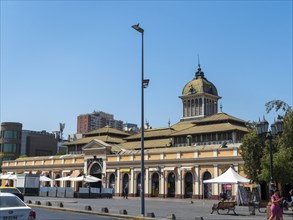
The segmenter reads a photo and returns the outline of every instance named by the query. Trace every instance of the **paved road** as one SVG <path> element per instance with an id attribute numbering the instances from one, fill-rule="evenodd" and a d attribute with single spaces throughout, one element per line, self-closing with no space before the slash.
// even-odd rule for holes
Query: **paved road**
<path id="1" fill-rule="evenodd" d="M 237 215 L 227 214 L 223 210 L 219 216 L 215 211 L 214 214 L 210 214 L 212 205 L 218 201 L 212 200 L 202 200 L 180 199 L 145 198 L 145 214 L 150 213 L 154 213 L 156 218 L 164 219 L 168 218 L 171 214 L 175 215 L 176 219 L 185 220 L 193 220 L 197 217 L 203 217 L 204 220 L 240 220 L 244 219 L 259 220 L 265 220 L 267 215 L 264 211 L 261 213 L 256 210 L 254 215 L 250 215 L 248 207 L 244 206 L 236 206 L 235 212 L 236 210 Z M 45 205 L 46 201 L 50 201 L 52 203 L 52 207 L 57 207 L 58 202 L 63 202 L 64 208 L 74 210 L 85 210 L 85 206 L 91 206 L 92 212 L 101 213 L 101 209 L 106 207 L 109 211 L 109 213 L 114 215 L 119 216 L 120 210 L 127 210 L 128 215 L 141 217 L 141 205 L 140 198 L 135 198 L 123 199 L 119 197 L 115 197 L 112 199 L 92 199 L 70 198 L 35 197 L 26 196 L 25 201 L 31 200 L 33 205 L 36 201 L 40 201 L 42 205 Z M 284 212 L 284 220 L 293 220 L 293 211 L 289 210 Z M 265 211 L 265 209 L 261 210 Z"/>
<path id="2" fill-rule="evenodd" d="M 53 210 L 41 208 L 34 208 L 36 207 L 32 208 L 36 211 L 36 215 L 37 219 L 42 220 L 119 220 L 119 218 L 117 218 L 101 216 L 92 215 L 80 213 L 73 213 L 56 210 Z"/>

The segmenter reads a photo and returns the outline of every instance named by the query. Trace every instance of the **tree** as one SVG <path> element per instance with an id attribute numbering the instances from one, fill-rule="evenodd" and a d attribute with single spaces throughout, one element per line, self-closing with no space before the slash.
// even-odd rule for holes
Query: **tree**
<path id="1" fill-rule="evenodd" d="M 274 109 L 277 112 L 281 110 L 283 111 L 283 115 L 279 116 L 283 119 L 284 125 L 284 129 L 282 133 L 277 137 L 273 140 L 273 165 L 274 175 L 273 177 L 275 181 L 283 186 L 289 183 L 293 184 L 293 114 L 292 108 L 286 103 L 280 100 L 274 100 L 265 104 L 267 113 Z M 255 128 L 255 124 L 251 123 L 248 127 L 249 127 L 249 132 L 244 136 L 242 140 L 242 144 L 240 148 L 242 157 L 244 161 L 244 170 L 248 177 L 249 178 L 256 182 L 268 181 L 270 177 L 269 144 L 264 138 L 260 138 L 256 133 Z"/>
<path id="2" fill-rule="evenodd" d="M 264 149 L 264 142 L 260 139 L 256 133 L 255 127 L 256 126 L 251 124 L 249 129 L 249 133 L 248 133 L 244 136 L 242 140 L 242 144 L 240 148 L 240 153 L 245 163 L 244 164 L 244 171 L 249 179 L 250 179 L 254 182 L 260 182 L 259 175 L 260 177 L 261 169 L 261 162 L 263 154 Z"/>
<path id="3" fill-rule="evenodd" d="M 277 112 L 281 109 L 285 114 L 279 117 L 283 119 L 284 124 L 284 128 L 282 134 L 275 139 L 273 143 L 274 148 L 273 157 L 274 179 L 277 183 L 279 183 L 283 186 L 287 184 L 293 184 L 293 174 L 292 176 L 293 170 L 293 112 L 291 107 L 286 103 L 280 100 L 273 100 L 273 101 L 266 103 L 266 109 L 268 113 L 273 109 Z M 264 165 L 263 167 L 264 174 L 266 169 Z"/>

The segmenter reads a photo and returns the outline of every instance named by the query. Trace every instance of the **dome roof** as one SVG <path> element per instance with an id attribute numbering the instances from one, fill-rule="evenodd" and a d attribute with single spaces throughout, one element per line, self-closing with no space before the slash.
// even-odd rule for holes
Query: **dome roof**
<path id="1" fill-rule="evenodd" d="M 184 87 L 182 91 L 182 96 L 184 96 L 199 93 L 207 93 L 213 95 L 218 96 L 218 93 L 216 88 L 213 83 L 212 83 L 205 78 L 204 76 L 204 72 L 201 71 L 200 65 L 199 64 L 198 70 L 195 75 L 195 78 L 187 83 Z"/>

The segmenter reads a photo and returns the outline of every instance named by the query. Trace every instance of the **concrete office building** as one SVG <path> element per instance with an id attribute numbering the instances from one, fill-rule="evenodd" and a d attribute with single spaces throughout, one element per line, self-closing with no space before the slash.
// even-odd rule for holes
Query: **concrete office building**
<path id="1" fill-rule="evenodd" d="M 77 134 L 81 133 L 82 134 L 87 133 L 100 128 L 107 126 L 107 125 L 118 130 L 123 130 L 123 121 L 117 120 L 115 120 L 113 115 L 100 111 L 95 111 L 92 113 L 80 115 L 77 118 Z"/>

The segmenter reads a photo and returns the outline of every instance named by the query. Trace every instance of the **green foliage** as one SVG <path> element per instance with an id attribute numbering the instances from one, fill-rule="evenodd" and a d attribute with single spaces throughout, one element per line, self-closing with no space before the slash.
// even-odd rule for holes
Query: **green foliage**
<path id="1" fill-rule="evenodd" d="M 285 112 L 287 112 L 292 109 L 291 108 L 288 104 L 283 101 L 279 100 L 273 100 L 269 102 L 268 102 L 265 104 L 267 113 L 268 113 L 273 109 L 275 109 L 276 112 L 280 110 L 280 109 L 284 111 Z"/>
<path id="2" fill-rule="evenodd" d="M 61 155 L 65 155 L 66 154 L 66 150 L 62 150 L 60 151 L 55 154 L 56 156 Z"/>
<path id="3" fill-rule="evenodd" d="M 26 155 L 20 155 L 19 158 L 25 158 L 29 156 Z"/>
<path id="4" fill-rule="evenodd" d="M 273 178 L 276 183 L 279 183 L 283 186 L 288 183 L 293 184 L 293 114 L 292 108 L 284 102 L 279 100 L 274 100 L 269 102 L 265 104 L 268 114 L 271 110 L 275 109 L 276 112 L 280 110 L 284 111 L 282 116 L 284 124 L 284 128 L 283 132 L 273 139 Z M 249 133 L 244 136 L 242 140 L 241 154 L 245 163 L 244 165 L 244 169 L 249 178 L 256 182 L 269 181 L 270 177 L 270 166 L 269 141 L 262 137 L 257 136 L 255 129 L 255 124 L 250 123 L 248 127 L 250 129 Z"/>
<path id="5" fill-rule="evenodd" d="M 254 127 L 252 126 L 250 130 L 249 128 L 249 133 L 244 136 L 242 140 L 242 144 L 240 148 L 240 153 L 245 163 L 244 164 L 244 171 L 247 175 L 247 177 L 255 182 L 260 182 L 259 177 L 261 170 L 261 161 L 263 154 L 263 146 L 264 146 L 263 142 L 257 135 Z"/>

